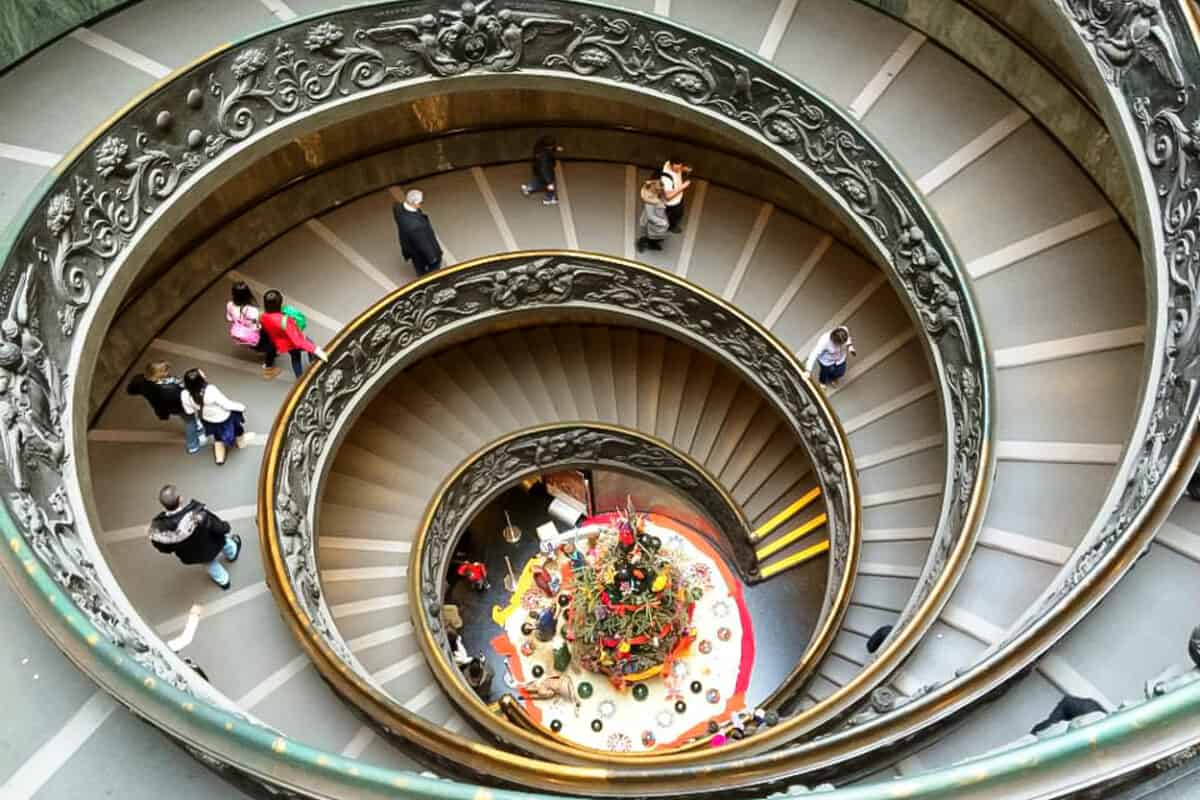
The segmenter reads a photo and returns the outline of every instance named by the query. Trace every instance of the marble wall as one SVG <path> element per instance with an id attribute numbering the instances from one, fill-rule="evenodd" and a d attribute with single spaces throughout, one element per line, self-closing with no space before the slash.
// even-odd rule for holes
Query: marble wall
<path id="1" fill-rule="evenodd" d="M 100 15 L 129 4 L 135 0 L 0 0 L 0 73 L 24 56 L 60 36 Z"/>

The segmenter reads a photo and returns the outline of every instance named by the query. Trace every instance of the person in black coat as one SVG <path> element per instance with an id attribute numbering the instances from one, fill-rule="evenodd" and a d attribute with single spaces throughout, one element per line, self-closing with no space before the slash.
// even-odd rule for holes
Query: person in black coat
<path id="1" fill-rule="evenodd" d="M 420 210 L 423 200 L 423 192 L 414 189 L 407 192 L 405 202 L 394 206 L 393 212 L 397 227 L 403 257 L 412 262 L 418 278 L 441 267 L 442 250 L 428 216 Z"/>
<path id="2" fill-rule="evenodd" d="M 1048 717 L 1040 722 L 1031 729 L 1030 733 L 1036 735 L 1059 722 L 1072 720 L 1084 715 L 1099 712 L 1103 713 L 1105 709 L 1095 700 L 1091 698 L 1068 695 L 1063 697 L 1053 709 Z"/>
<path id="3" fill-rule="evenodd" d="M 184 565 L 204 564 L 211 579 L 225 591 L 232 585 L 228 572 L 217 560 L 222 554 L 227 562 L 232 563 L 239 557 L 242 544 L 241 536 L 230 534 L 231 526 L 194 499 L 184 505 L 175 485 L 167 484 L 160 489 L 159 499 L 164 509 L 150 522 L 148 534 L 152 545 L 161 552 L 174 554 Z"/>
<path id="4" fill-rule="evenodd" d="M 532 163 L 532 179 L 530 183 L 522 185 L 521 190 L 526 197 L 535 192 L 544 191 L 543 205 L 557 205 L 557 200 L 555 180 L 555 172 L 556 154 L 563 149 L 552 136 L 543 136 L 535 144 Z"/>
<path id="5" fill-rule="evenodd" d="M 188 454 L 194 454 L 200 450 L 202 443 L 202 429 L 197 419 L 183 410 L 181 399 L 183 385 L 181 380 L 171 374 L 170 364 L 165 361 L 153 361 L 147 365 L 142 375 L 135 376 L 126 387 L 127 394 L 144 398 L 160 420 L 168 420 L 172 415 L 183 419 L 185 431 L 185 443 Z"/>

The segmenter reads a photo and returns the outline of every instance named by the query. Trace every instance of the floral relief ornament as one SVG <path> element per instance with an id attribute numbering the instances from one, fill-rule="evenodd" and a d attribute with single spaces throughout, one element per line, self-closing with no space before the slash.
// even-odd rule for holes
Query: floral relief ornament
<path id="1" fill-rule="evenodd" d="M 33 244 L 38 261 L 48 267 L 55 294 L 64 302 L 56 311 L 63 335 L 72 335 L 78 312 L 91 301 L 95 279 L 103 275 L 107 264 L 123 250 L 147 213 L 175 192 L 183 178 L 200 166 L 199 156 L 190 152 L 177 161 L 165 150 L 150 146 L 150 137 L 135 128 L 132 137 L 137 150 L 136 156 L 126 139 L 118 135 L 108 135 L 98 146 L 93 157 L 95 172 L 106 184 L 115 183 L 114 187 L 97 189 L 92 182 L 80 176 L 74 178 L 74 191 L 62 191 L 51 197 L 45 212 L 46 228 L 54 240 L 53 249 L 43 246 L 35 237 Z M 95 264 L 90 268 L 80 262 L 85 255 L 91 255 Z"/>

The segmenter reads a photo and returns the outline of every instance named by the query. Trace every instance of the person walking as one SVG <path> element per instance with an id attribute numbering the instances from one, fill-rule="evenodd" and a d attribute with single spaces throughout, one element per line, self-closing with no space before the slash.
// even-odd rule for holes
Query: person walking
<path id="1" fill-rule="evenodd" d="M 193 498 L 184 505 L 176 486 L 167 483 L 159 492 L 159 501 L 164 510 L 155 516 L 149 526 L 149 537 L 153 546 L 161 552 L 175 555 L 185 565 L 204 564 L 209 577 L 223 590 L 228 590 L 232 584 L 229 573 L 218 559 L 222 555 L 227 563 L 237 562 L 242 546 L 241 536 L 230 533 L 231 526 Z"/>
<path id="2" fill-rule="evenodd" d="M 811 376 L 815 368 L 819 366 L 818 380 L 821 385 L 827 385 L 836 388 L 847 367 L 847 357 L 857 355 L 847 326 L 839 326 L 822 335 L 807 360 L 806 369 Z"/>
<path id="3" fill-rule="evenodd" d="M 264 356 L 263 369 L 263 378 L 269 380 L 273 379 L 281 372 L 274 364 L 276 353 L 274 343 L 270 337 L 261 335 L 260 312 L 257 299 L 246 282 L 238 281 L 231 287 L 231 300 L 226 303 L 226 318 L 230 325 L 230 335 L 235 343 L 255 350 Z"/>
<path id="4" fill-rule="evenodd" d="M 441 267 L 442 263 L 442 249 L 428 217 L 421 209 L 424 197 L 422 191 L 414 189 L 407 192 L 404 202 L 393 207 L 393 212 L 397 227 L 403 258 L 412 262 L 418 277 L 425 275 Z"/>
<path id="5" fill-rule="evenodd" d="M 689 178 L 692 169 L 683 163 L 681 159 L 671 155 L 664 164 L 660 172 L 660 179 L 664 193 L 664 198 L 670 233 L 681 233 L 684 216 L 684 194 L 691 184 Z"/>
<path id="6" fill-rule="evenodd" d="M 636 241 L 636 248 L 639 253 L 647 249 L 659 251 L 663 249 L 662 242 L 666 237 L 670 227 L 663 187 L 660 181 L 650 180 L 641 185 L 640 198 L 643 204 L 639 220 L 639 229 L 642 233 Z"/>
<path id="7" fill-rule="evenodd" d="M 553 136 L 543 136 L 535 143 L 532 162 L 532 182 L 522 185 L 521 190 L 524 195 L 528 196 L 535 192 L 544 192 L 543 205 L 557 205 L 555 174 L 556 154 L 564 149 L 558 144 Z"/>
<path id="8" fill-rule="evenodd" d="M 225 396 L 217 386 L 208 382 L 206 375 L 200 369 L 190 369 L 184 375 L 184 391 L 180 397 L 185 412 L 199 417 L 206 432 L 213 440 L 215 463 L 220 466 L 225 463 L 228 446 L 240 448 L 244 446 L 244 420 L 245 404 L 233 401 Z"/>
<path id="9" fill-rule="evenodd" d="M 296 377 L 300 377 L 304 369 L 303 354 L 307 352 L 324 361 L 327 357 L 324 351 L 303 334 L 294 312 L 285 314 L 282 292 L 272 289 L 265 293 L 263 300 L 263 311 L 260 317 L 260 321 L 264 335 L 273 341 L 273 348 L 276 353 L 288 353 L 291 359 L 293 371 Z"/>
<path id="10" fill-rule="evenodd" d="M 171 365 L 165 361 L 154 361 L 147 364 L 143 374 L 134 377 L 126 387 L 127 394 L 144 398 L 160 420 L 168 420 L 172 415 L 183 419 L 185 434 L 185 444 L 188 454 L 196 454 L 204 443 L 203 427 L 194 415 L 185 412 L 180 398 L 184 389 L 182 381 L 171 373 Z"/>

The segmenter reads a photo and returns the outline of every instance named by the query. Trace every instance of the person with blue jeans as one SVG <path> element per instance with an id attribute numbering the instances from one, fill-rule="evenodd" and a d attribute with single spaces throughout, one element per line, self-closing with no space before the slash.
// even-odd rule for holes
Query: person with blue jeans
<path id="1" fill-rule="evenodd" d="M 313 356 L 323 361 L 327 360 L 327 354 L 303 333 L 295 318 L 290 314 L 285 314 L 283 296 L 278 290 L 272 289 L 264 294 L 263 309 L 259 319 L 263 335 L 273 339 L 276 354 L 289 353 L 294 373 L 298 379 L 306 368 L 303 362 L 304 353 L 308 353 L 310 362 Z M 268 363 L 273 365 L 274 355 L 268 357 Z"/>
<path id="2" fill-rule="evenodd" d="M 179 378 L 171 374 L 171 365 L 165 361 L 153 361 L 148 364 L 142 374 L 134 377 L 126 387 L 127 394 L 141 396 L 147 401 L 158 418 L 165 421 L 172 416 L 180 417 L 184 424 L 186 450 L 190 454 L 196 454 L 204 443 L 204 434 L 202 425 L 195 415 L 186 413 L 182 405 L 181 394 L 184 385 Z"/>
<path id="3" fill-rule="evenodd" d="M 159 500 L 164 509 L 150 522 L 148 534 L 152 545 L 161 552 L 174 554 L 183 563 L 189 565 L 204 564 L 210 579 L 224 591 L 231 587 L 231 577 L 219 560 L 221 556 L 230 564 L 238 559 L 242 545 L 241 537 L 231 533 L 231 526 L 194 499 L 184 505 L 177 488 L 169 483 L 160 489 Z"/>

